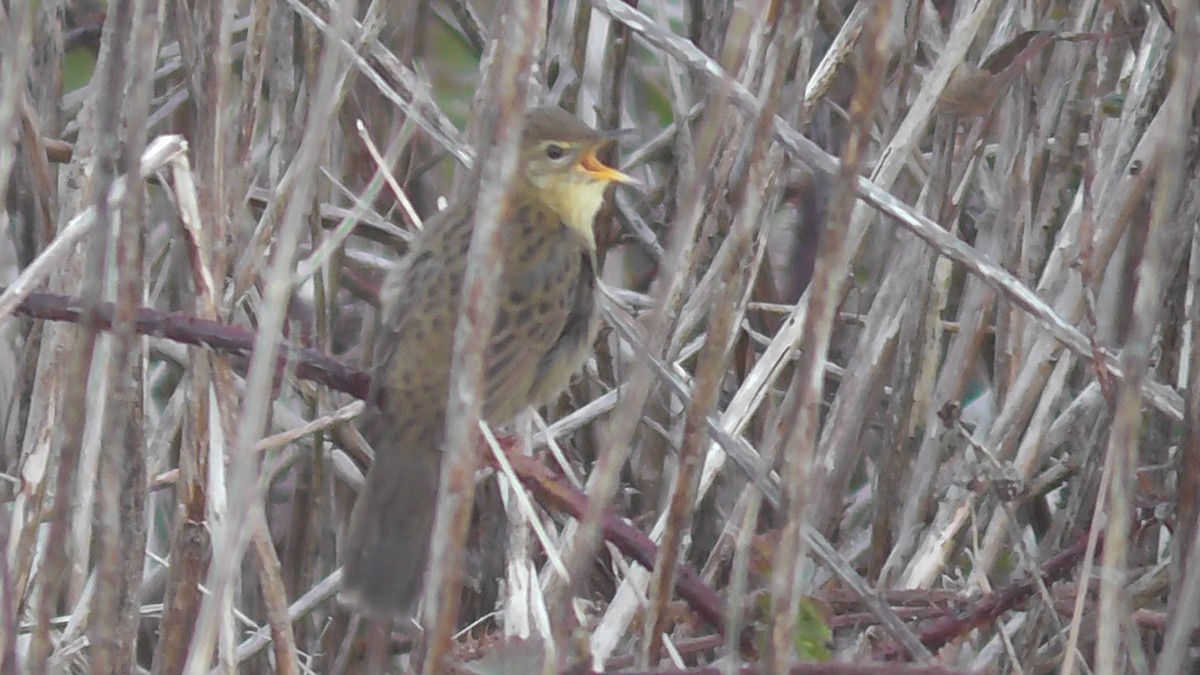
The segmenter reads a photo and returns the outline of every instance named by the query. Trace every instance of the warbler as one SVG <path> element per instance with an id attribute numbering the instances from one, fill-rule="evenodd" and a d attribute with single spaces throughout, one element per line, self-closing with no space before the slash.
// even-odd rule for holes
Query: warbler
<path id="1" fill-rule="evenodd" d="M 468 195 L 428 221 L 404 260 L 387 277 L 381 293 L 386 308 L 375 346 L 372 392 L 360 428 L 377 454 L 353 509 L 341 551 L 344 572 L 341 598 L 368 615 L 392 620 L 414 617 L 425 577 L 440 473 L 453 343 L 474 220 L 474 199 Z M 635 181 L 597 158 L 616 141 L 556 107 L 541 107 L 528 112 L 520 144 L 518 173 L 501 217 L 503 268 L 490 340 L 486 347 L 481 391 L 484 419 L 501 426 L 529 407 L 545 404 L 562 392 L 587 359 L 599 325 L 596 310 L 596 253 L 592 226 L 608 185 Z"/>

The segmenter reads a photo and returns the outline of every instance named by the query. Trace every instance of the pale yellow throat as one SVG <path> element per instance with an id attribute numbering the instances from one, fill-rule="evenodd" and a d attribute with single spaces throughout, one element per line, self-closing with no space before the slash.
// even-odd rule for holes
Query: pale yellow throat
<path id="1" fill-rule="evenodd" d="M 561 220 L 567 227 L 583 236 L 589 247 L 594 249 L 595 245 L 593 226 L 595 217 L 602 203 L 607 183 L 598 181 L 588 180 L 584 182 L 564 182 L 546 191 L 542 196 L 544 202 Z"/>

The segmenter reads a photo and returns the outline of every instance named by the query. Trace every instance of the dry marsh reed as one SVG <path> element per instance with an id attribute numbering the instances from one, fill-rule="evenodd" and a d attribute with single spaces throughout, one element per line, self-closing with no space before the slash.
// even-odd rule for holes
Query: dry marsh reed
<path id="1" fill-rule="evenodd" d="M 1196 1 L 692 0 L 244 0 L 0 2 L 0 555 L 0 673 L 979 673 L 1181 673 L 1196 668 L 1200 587 L 1200 261 L 1200 9 Z M 354 428 L 366 394 L 380 283 L 426 219 L 457 198 L 499 205 L 525 108 L 552 102 L 619 136 L 616 165 L 642 182 L 642 191 L 612 193 L 597 222 L 604 326 L 588 364 L 558 401 L 504 429 L 476 431 L 482 327 L 459 330 L 457 370 L 422 632 L 367 624 L 337 602 L 339 537 L 372 452 Z M 477 317 L 494 305 L 495 249 L 473 247 L 465 307 Z M 505 237 L 496 211 L 480 210 L 481 241 Z"/>

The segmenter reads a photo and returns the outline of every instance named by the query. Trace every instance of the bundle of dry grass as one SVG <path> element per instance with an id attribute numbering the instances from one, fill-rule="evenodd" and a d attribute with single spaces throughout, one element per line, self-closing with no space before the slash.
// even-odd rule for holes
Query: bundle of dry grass
<path id="1" fill-rule="evenodd" d="M 7 673 L 406 672 L 818 672 L 1180 672 L 1191 661 L 1200 590 L 1200 386 L 1200 179 L 1196 109 L 1200 36 L 1196 3 L 646 0 L 405 0 L 393 2 L 43 2 L 0 7 L 0 420 L 0 671 Z M 602 329 L 586 367 L 557 401 L 503 429 L 477 431 L 479 372 L 456 369 L 421 630 L 364 621 L 337 602 L 341 533 L 372 450 L 358 434 L 383 275 L 401 261 L 420 224 L 450 201 L 502 194 L 525 109 L 548 102 L 601 129 L 621 129 L 617 165 L 647 189 L 611 195 L 596 224 Z M 488 315 L 489 250 L 474 246 L 464 287 L 471 312 Z M 460 329 L 455 348 L 471 364 L 488 327 Z"/>

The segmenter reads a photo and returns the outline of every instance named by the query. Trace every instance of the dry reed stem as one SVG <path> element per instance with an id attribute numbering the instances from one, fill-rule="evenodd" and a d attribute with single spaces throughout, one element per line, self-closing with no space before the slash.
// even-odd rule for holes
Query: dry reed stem
<path id="1" fill-rule="evenodd" d="M 813 462 L 818 438 L 819 415 L 824 383 L 824 362 L 832 339 L 833 325 L 846 276 L 848 247 L 853 243 L 847 232 L 854 207 L 854 186 L 868 143 L 869 125 L 880 94 L 889 44 L 886 33 L 896 3 L 878 3 L 866 21 L 863 59 L 850 108 L 850 130 L 844 149 L 828 221 L 822 235 L 809 296 L 809 311 L 798 347 L 801 357 L 792 384 L 777 414 L 770 439 L 780 447 L 767 447 L 770 456 L 779 451 L 783 462 L 782 476 L 786 487 L 786 519 L 780 537 L 778 559 L 773 563 L 771 586 L 773 601 L 765 663 L 768 668 L 783 669 L 791 659 L 805 571 L 802 530 L 809 523 L 809 512 L 815 490 Z M 920 648 L 911 656 L 927 664 L 933 657 Z"/>
<path id="2" fill-rule="evenodd" d="M 1194 3 L 1178 3 L 1173 28 L 1152 8 L 1133 25 L 1129 3 L 1077 2 L 1017 67 L 986 115 L 969 119 L 933 114 L 953 73 L 996 54 L 1051 18 L 1016 3 L 915 3 L 888 30 L 896 43 L 872 115 L 846 120 L 873 4 L 812 3 L 799 29 L 784 29 L 790 3 L 655 2 L 554 3 L 535 86 L 604 127 L 644 127 L 627 159 L 651 190 L 644 196 L 616 195 L 614 214 L 630 236 L 609 253 L 609 284 L 626 284 L 634 257 L 648 261 L 633 289 L 613 288 L 605 307 L 615 332 L 532 446 L 546 445 L 570 485 L 602 450 L 598 496 L 582 528 L 547 517 L 521 492 L 512 493 L 513 590 L 525 603 L 454 637 L 452 612 L 442 612 L 441 650 L 507 653 L 495 626 L 542 635 L 550 668 L 588 639 L 595 664 L 700 665 L 739 656 L 763 668 L 740 626 L 763 630 L 755 593 L 771 574 L 801 580 L 773 598 L 780 669 L 790 667 L 789 600 L 834 582 L 865 602 L 867 621 L 887 626 L 893 656 L 941 644 L 920 631 L 937 610 L 897 617 L 893 587 L 983 592 L 1072 544 L 1101 513 L 1113 527 L 1101 576 L 1084 545 L 1076 584 L 1101 589 L 1102 598 L 1041 587 L 1026 606 L 997 608 L 968 636 L 961 622 L 939 621 L 956 645 L 937 654 L 946 667 L 1057 668 L 1096 651 L 1098 668 L 1177 670 L 1190 642 L 1197 589 L 1194 478 L 1197 395 L 1196 178 L 1189 116 L 1172 106 L 1193 69 L 1167 66 L 1195 44 Z M 291 369 L 262 351 L 250 384 L 233 373 L 251 324 L 266 343 L 312 347 L 352 362 L 362 308 L 373 301 L 372 281 L 411 237 L 387 210 L 424 214 L 443 186 L 444 164 L 405 165 L 410 152 L 446 153 L 468 167 L 476 154 L 449 120 L 437 68 L 387 37 L 377 2 L 360 23 L 333 10 L 334 2 L 196 4 L 112 3 L 104 32 L 83 25 L 67 43 L 91 33 L 102 59 L 94 84 L 60 98 L 55 85 L 64 40 L 50 9 L 17 4 L 0 21 L 0 58 L 10 76 L 0 86 L 0 170 L 7 198 L 0 258 L 0 333 L 21 365 L 0 367 L 0 397 L 7 405 L 3 471 L 12 478 L 1 568 L 0 669 L 31 673 L 73 666 L 117 673 L 130 663 L 167 673 L 217 660 L 214 672 L 354 668 L 358 655 L 333 595 L 341 489 L 356 482 L 347 455 L 369 457 L 342 425 L 357 405 L 298 377 L 334 382 L 348 371 L 327 357 Z M 805 209 L 773 219 L 802 162 L 817 177 L 803 201 L 848 184 L 861 201 L 842 230 L 845 292 L 820 305 L 782 290 L 792 270 L 778 235 L 799 233 Z M 782 392 L 809 377 L 804 428 L 821 497 L 804 505 L 763 459 L 776 444 L 772 419 L 792 417 Z M 670 595 L 671 560 L 704 565 L 705 577 L 729 598 L 723 640 L 689 624 Z M 665 546 L 653 575 L 608 546 L 614 580 L 595 568 L 599 520 L 609 499 Z M 499 33 L 487 1 L 411 5 L 476 55 Z M 231 512 L 248 501 L 247 475 L 271 490 L 265 510 L 245 513 L 242 540 L 227 548 Z M 1176 509 L 1174 529 L 1130 530 L 1124 513 L 1145 502 Z M 873 637 L 836 609 L 834 651 L 850 660 Z M 319 94 L 323 61 L 340 58 L 356 79 L 347 98 Z M 857 128 L 869 179 L 820 149 L 841 147 Z M 184 133 L 189 151 L 153 160 L 137 144 Z M 965 400 L 985 376 L 991 411 L 968 430 Z M 776 547 L 780 525 L 806 542 L 808 558 Z M 15 319 L 32 307 L 86 329 Z M 201 623 L 202 643 L 188 644 L 200 604 L 224 606 Z M 382 120 L 362 96 L 389 101 L 406 119 Z M 798 340 L 819 327 L 829 349 L 797 351 Z M 142 306 L 233 324 L 225 328 L 136 309 Z M 47 302 L 43 290 L 75 296 L 83 279 L 88 302 Z M 133 52 L 114 44 L 133 35 L 161 49 Z M 208 599 L 198 583 L 217 572 L 242 587 L 218 582 Z M 564 565 L 584 594 L 557 593 Z M 734 336 L 734 367 L 719 363 L 723 336 Z M 389 638 L 380 631 L 376 658 L 391 668 Z M 266 252 L 289 263 L 282 277 L 265 268 Z M 187 349 L 132 330 L 216 347 Z M 1004 502 L 996 487 L 1011 479 L 1020 502 Z M 352 130 L 359 117 L 385 150 Z M 1171 539 L 1170 561 L 1149 541 Z M 1023 510 L 1048 506 L 1047 524 Z M 332 108 L 342 125 L 318 123 Z M 778 50 L 799 41 L 793 61 Z"/>
<path id="3" fill-rule="evenodd" d="M 475 217 L 462 293 L 462 306 L 455 334 L 450 384 L 450 399 L 446 412 L 446 439 L 430 557 L 430 572 L 425 592 L 426 650 L 422 671 L 430 675 L 444 671 L 458 614 L 465 545 L 474 495 L 474 474 L 478 464 L 476 428 L 482 411 L 481 389 L 484 350 L 492 330 L 489 318 L 495 315 L 501 271 L 501 238 L 506 235 L 500 222 L 507 195 L 516 178 L 518 145 L 523 126 L 522 112 L 528 107 L 531 70 L 546 8 L 539 0 L 515 2 L 501 20 L 502 39 L 495 42 L 487 62 L 494 58 L 480 91 L 493 105 L 490 127 L 484 127 L 477 174 L 472 181 L 478 180 Z"/>

